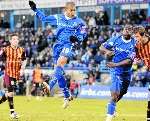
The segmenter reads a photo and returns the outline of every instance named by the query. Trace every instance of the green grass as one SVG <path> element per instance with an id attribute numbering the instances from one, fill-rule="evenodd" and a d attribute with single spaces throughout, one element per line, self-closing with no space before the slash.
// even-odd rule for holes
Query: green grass
<path id="1" fill-rule="evenodd" d="M 108 100 L 87 99 L 76 99 L 73 101 L 68 109 L 62 109 L 63 99 L 61 98 L 43 98 L 42 101 L 36 100 L 34 96 L 29 102 L 26 97 L 15 97 L 15 107 L 17 111 L 20 115 L 20 117 L 17 121 L 105 121 L 105 115 L 107 102 Z M 112 121 L 145 121 L 146 117 L 146 108 L 147 102 L 145 101 L 137 101 L 123 100 L 118 103 L 117 111 L 118 113 L 118 117 L 117 117 Z M 9 111 L 8 104 L 6 101 L 4 104 L 0 105 L 0 121 L 12 121 L 9 117 Z"/>

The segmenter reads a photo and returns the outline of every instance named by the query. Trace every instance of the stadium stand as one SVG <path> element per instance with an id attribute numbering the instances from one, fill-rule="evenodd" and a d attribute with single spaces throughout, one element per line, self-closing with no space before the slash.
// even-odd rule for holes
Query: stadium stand
<path id="1" fill-rule="evenodd" d="M 84 74 L 85 72 L 87 76 L 85 79 L 86 80 L 84 84 L 98 83 L 103 81 L 101 75 L 107 73 L 108 73 L 109 69 L 105 66 L 105 62 L 99 52 L 99 46 L 112 36 L 120 33 L 122 29 L 125 24 L 130 24 L 134 25 L 141 24 L 148 28 L 149 19 L 146 14 L 145 12 L 146 11 L 141 9 L 140 11 L 132 10 L 128 13 L 128 12 L 123 15 L 121 19 L 117 18 L 114 21 L 114 25 L 112 26 L 109 21 L 110 20 L 109 16 L 110 16 L 108 12 L 106 11 L 102 11 L 95 14 L 95 16 L 83 16 L 83 17 L 86 22 L 88 26 L 88 36 L 87 40 L 83 43 L 83 47 L 79 49 L 76 53 L 75 61 L 71 61 L 66 65 L 66 69 L 72 69 L 84 70 Z M 52 47 L 55 40 L 54 29 L 52 29 L 49 25 L 44 31 L 43 29 L 39 27 L 36 31 L 33 27 L 33 22 L 34 21 L 30 22 L 26 20 L 22 23 L 17 23 L 16 25 L 15 32 L 19 34 L 20 36 L 20 44 L 26 48 L 27 60 L 28 60 L 27 65 L 27 67 L 32 68 L 33 68 L 36 63 L 40 63 L 41 67 L 46 68 L 53 68 L 54 64 L 53 65 L 52 54 Z M 131 86 L 146 86 L 146 85 L 148 81 L 144 81 L 149 79 L 150 74 L 142 70 L 145 68 L 142 64 L 139 65 L 134 65 L 133 70 L 133 79 L 131 83 Z M 6 46 L 8 43 L 8 34 L 11 33 L 10 27 L 10 23 L 6 21 L 1 20 L 0 25 L 0 46 Z M 0 66 L 3 67 L 3 64 L 1 60 L 0 62 Z M 150 29 L 146 29 L 149 31 Z"/>

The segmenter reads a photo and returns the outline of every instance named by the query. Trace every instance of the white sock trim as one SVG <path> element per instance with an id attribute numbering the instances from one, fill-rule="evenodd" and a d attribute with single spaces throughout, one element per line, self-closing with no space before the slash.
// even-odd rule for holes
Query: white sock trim
<path id="1" fill-rule="evenodd" d="M 14 109 L 10 109 L 10 111 L 14 111 Z"/>
<path id="2" fill-rule="evenodd" d="M 107 117 L 111 117 L 110 118 L 114 116 L 110 114 L 107 114 Z"/>

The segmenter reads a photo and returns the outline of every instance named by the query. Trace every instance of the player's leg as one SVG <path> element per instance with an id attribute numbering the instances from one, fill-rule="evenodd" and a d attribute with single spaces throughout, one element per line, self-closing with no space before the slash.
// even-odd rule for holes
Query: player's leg
<path id="1" fill-rule="evenodd" d="M 4 77 L 4 83 L 3 81 L 4 85 L 3 83 L 4 87 L 8 87 L 10 85 L 10 81 L 8 76 L 5 74 Z M 0 100 L 0 104 L 1 104 L 7 100 L 7 93 L 5 92 L 1 98 Z"/>
<path id="2" fill-rule="evenodd" d="M 0 100 L 0 104 L 1 104 L 7 100 L 7 98 L 6 93 L 4 93 Z"/>
<path id="3" fill-rule="evenodd" d="M 36 95 L 36 83 L 32 81 L 32 86 L 31 91 L 31 95 L 34 96 Z"/>
<path id="4" fill-rule="evenodd" d="M 117 102 L 123 97 L 123 94 L 124 96 L 127 92 L 128 88 L 130 84 L 131 78 L 131 74 L 129 73 L 125 74 L 122 74 L 120 80 L 121 78 L 121 83 L 122 81 L 121 86 L 120 92 Z"/>
<path id="5" fill-rule="evenodd" d="M 56 79 L 55 74 L 50 81 L 48 83 L 44 82 L 42 84 L 43 91 L 46 93 L 50 93 L 54 86 L 57 82 L 57 77 Z M 55 44 L 53 48 L 53 60 L 55 65 L 54 69 L 56 67 L 57 61 L 61 52 L 62 48 L 63 48 L 62 45 L 58 44 Z"/>
<path id="6" fill-rule="evenodd" d="M 55 71 L 55 76 L 58 80 L 58 84 L 59 86 L 62 90 L 64 94 L 65 99 L 66 98 L 69 98 L 70 97 L 70 93 L 68 87 L 67 88 L 67 83 L 64 75 L 65 75 L 64 69 L 63 68 L 64 66 L 67 62 L 68 58 L 64 56 L 60 56 L 57 62 L 57 65 Z"/>
<path id="7" fill-rule="evenodd" d="M 64 70 L 63 68 L 66 63 L 67 63 L 69 58 L 72 56 L 72 51 L 71 53 L 72 49 L 71 51 L 72 47 L 71 44 L 63 46 L 62 44 L 61 46 L 57 44 L 54 46 L 54 50 L 53 54 L 55 61 L 56 64 L 54 72 L 54 76 L 53 80 L 50 81 L 49 85 L 47 85 L 43 83 L 50 91 L 51 87 L 53 87 L 56 83 L 58 80 L 58 84 L 61 89 L 62 89 L 64 96 L 64 106 L 62 107 L 66 108 L 68 105 L 70 100 L 72 100 L 72 96 L 70 94 L 69 89 L 68 89 L 66 80 L 64 74 L 65 76 Z"/>
<path id="8" fill-rule="evenodd" d="M 15 115 L 14 109 L 13 96 L 13 85 L 12 85 L 14 80 L 11 79 L 13 78 L 11 78 L 6 74 L 5 73 L 4 80 L 4 85 L 7 89 L 7 91 L 2 97 L 0 101 L 0 103 L 2 103 L 6 101 L 7 100 L 8 100 L 10 111 L 10 116 L 13 118 L 15 118 L 14 113 Z"/>
<path id="9" fill-rule="evenodd" d="M 63 108 L 67 108 L 69 105 L 69 101 L 73 100 L 73 98 L 70 93 L 69 89 L 68 89 L 66 80 L 64 76 L 64 72 L 63 67 L 67 62 L 68 58 L 64 56 L 60 56 L 62 57 L 59 57 L 57 65 L 55 72 L 55 76 L 58 80 L 58 84 L 61 89 L 62 89 L 64 96 L 64 103 Z"/>
<path id="10" fill-rule="evenodd" d="M 10 117 L 13 118 L 17 119 L 18 117 L 17 113 L 15 111 L 14 106 L 14 102 L 13 98 L 14 94 L 13 94 L 15 87 L 16 79 L 9 77 L 9 82 L 10 82 L 8 86 L 7 84 L 8 93 L 7 94 L 8 102 L 10 110 Z"/>
<path id="11" fill-rule="evenodd" d="M 35 96 L 39 96 L 39 93 L 38 95 L 39 92 L 38 93 L 39 90 L 39 83 L 36 83 L 35 90 Z"/>
<path id="12" fill-rule="evenodd" d="M 13 99 L 14 95 L 14 92 L 16 84 L 16 79 L 12 78 L 10 78 L 11 84 L 9 88 L 8 86 L 8 100 L 11 116 L 10 114 L 11 118 L 13 118 L 17 119 L 19 117 L 17 113 L 15 112 L 14 105 L 14 97 Z"/>
<path id="13" fill-rule="evenodd" d="M 57 82 L 57 78 L 55 76 L 52 78 L 53 79 L 49 81 L 49 90 L 51 91 Z"/>
<path id="14" fill-rule="evenodd" d="M 150 101 L 148 99 L 147 110 L 147 121 L 150 121 Z"/>
<path id="15" fill-rule="evenodd" d="M 31 98 L 31 86 L 30 88 L 31 84 L 31 81 L 27 80 L 26 83 L 26 95 L 28 102 Z"/>
<path id="16" fill-rule="evenodd" d="M 112 74 L 112 78 L 111 93 L 111 98 L 107 106 L 107 114 L 106 121 L 112 121 L 114 115 L 116 110 L 116 105 L 118 97 L 120 93 L 121 82 L 119 77 L 117 76 L 119 75 Z"/>
<path id="17" fill-rule="evenodd" d="M 43 82 L 44 89 L 46 86 L 46 90 L 49 90 L 50 91 L 54 86 L 57 82 L 58 81 L 59 81 L 58 83 L 60 86 L 61 87 L 65 86 L 63 85 L 65 84 L 61 84 L 61 81 L 66 84 L 64 75 L 65 73 L 64 74 L 64 70 L 63 68 L 66 63 L 67 63 L 68 59 L 71 54 L 71 45 L 68 45 L 64 47 L 64 45 L 56 44 L 55 44 L 53 48 L 53 57 L 55 66 L 54 75 L 52 79 L 52 80 L 49 81 L 49 84 L 48 84 L 45 82 Z M 66 92 L 64 89 L 64 93 Z"/>
<path id="18" fill-rule="evenodd" d="M 46 90 L 49 90 L 49 92 L 56 83 L 58 79 L 58 84 L 61 89 L 62 89 L 64 96 L 64 103 L 63 108 L 64 108 L 68 107 L 70 99 L 71 101 L 72 99 L 72 95 L 71 97 L 68 87 L 67 89 L 67 84 L 66 80 L 64 76 L 65 72 L 64 74 L 64 70 L 63 68 L 66 63 L 67 63 L 68 59 L 68 58 L 64 56 L 60 56 L 58 59 L 57 64 L 54 71 L 54 76 L 53 78 L 55 79 L 51 80 L 50 79 L 49 86 L 46 82 L 44 83 L 43 84 L 44 88 L 46 88 Z"/>
<path id="19" fill-rule="evenodd" d="M 120 94 L 119 94 L 117 102 L 121 99 L 122 99 L 123 95 L 125 95 L 127 92 L 130 82 L 130 77 L 127 77 L 126 79 L 122 81 L 122 86 L 121 87 Z"/>
<path id="20" fill-rule="evenodd" d="M 40 82 L 36 83 L 36 98 L 37 100 L 41 100 L 41 92 L 40 87 L 40 83 L 38 83 Z"/>
<path id="21" fill-rule="evenodd" d="M 119 97 L 119 92 L 111 92 L 111 98 L 107 106 L 107 116 L 106 121 L 112 121 L 113 118 L 116 110 L 116 106 L 118 95 Z"/>
<path id="22" fill-rule="evenodd" d="M 147 110 L 147 121 L 150 121 L 150 84 L 148 88 L 149 91 L 148 94 L 149 92 L 148 97 Z"/>
<path id="23" fill-rule="evenodd" d="M 54 85 L 55 85 L 57 81 L 58 79 L 58 84 L 59 86 L 62 90 L 64 94 L 64 96 L 66 99 L 70 97 L 70 93 L 67 87 L 67 83 L 65 78 L 64 75 L 65 75 L 64 70 L 63 68 L 65 64 L 66 64 L 68 59 L 67 58 L 67 57 L 62 56 L 60 57 L 59 58 L 57 62 L 57 66 L 56 66 L 54 71 L 54 75 L 53 79 L 49 81 L 49 85 L 45 83 L 42 83 L 49 89 L 47 90 L 51 90 Z"/>
<path id="24" fill-rule="evenodd" d="M 64 94 L 64 103 L 63 108 L 64 108 L 68 107 L 69 103 L 69 101 L 73 100 L 73 98 L 70 93 L 69 89 L 68 89 L 66 80 L 64 74 L 65 76 L 64 70 L 63 68 L 65 64 L 67 64 L 68 61 L 73 58 L 74 54 L 74 51 L 71 44 L 67 44 L 66 46 L 65 44 L 60 54 L 60 57 L 59 57 L 57 62 L 56 73 L 55 72 L 56 77 L 58 80 L 59 87 L 61 88 Z"/>

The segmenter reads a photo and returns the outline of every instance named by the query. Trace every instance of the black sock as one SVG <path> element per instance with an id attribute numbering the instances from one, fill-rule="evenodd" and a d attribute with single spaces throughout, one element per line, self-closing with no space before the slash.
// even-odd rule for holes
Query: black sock
<path id="1" fill-rule="evenodd" d="M 0 100 L 0 104 L 6 101 L 7 100 L 7 96 L 6 98 L 5 93 Z"/>
<path id="2" fill-rule="evenodd" d="M 9 106 L 10 108 L 10 112 L 11 114 L 14 113 L 14 108 L 13 97 L 8 97 Z"/>
<path id="3" fill-rule="evenodd" d="M 147 112 L 147 121 L 150 121 L 150 101 L 148 101 Z"/>

